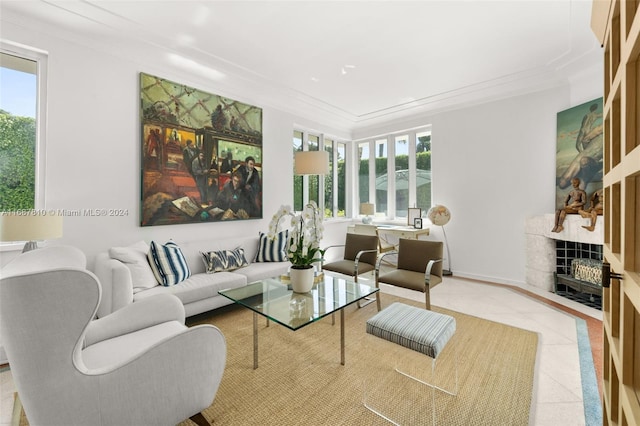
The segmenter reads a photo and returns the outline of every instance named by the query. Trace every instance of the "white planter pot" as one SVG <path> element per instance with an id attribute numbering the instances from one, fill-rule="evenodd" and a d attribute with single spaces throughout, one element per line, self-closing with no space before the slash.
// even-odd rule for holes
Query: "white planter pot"
<path id="1" fill-rule="evenodd" d="M 307 269 L 297 269 L 291 268 L 289 272 L 290 276 L 290 281 L 292 286 L 292 290 L 297 293 L 306 293 L 310 292 L 313 286 L 314 282 L 314 269 L 315 268 L 311 267 Z"/>

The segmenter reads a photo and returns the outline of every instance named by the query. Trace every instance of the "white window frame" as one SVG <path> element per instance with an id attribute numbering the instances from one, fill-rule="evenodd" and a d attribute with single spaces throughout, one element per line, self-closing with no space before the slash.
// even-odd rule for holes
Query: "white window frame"
<path id="1" fill-rule="evenodd" d="M 303 151 L 307 151 L 309 147 L 309 137 L 313 136 L 318 138 L 318 151 L 325 151 L 325 138 L 333 142 L 332 160 L 334 166 L 332 172 L 333 179 L 332 180 L 334 188 L 332 194 L 334 206 L 330 206 L 333 212 L 332 216 L 323 220 L 331 221 L 339 219 L 344 219 L 348 217 L 348 205 L 345 206 L 345 217 L 338 217 L 337 214 L 337 202 L 338 191 L 337 184 L 337 145 L 341 143 L 345 145 L 345 155 L 349 146 L 349 142 L 334 135 L 328 134 L 297 125 L 293 127 L 292 136 L 296 131 L 302 133 L 302 147 Z M 325 176 L 319 176 L 318 201 L 318 206 L 320 210 L 324 215 L 325 203 Z M 309 202 L 309 177 L 305 175 L 302 180 L 303 184 L 302 193 L 303 191 L 303 206 Z M 345 196 L 348 202 L 350 195 L 348 191 L 349 179 L 347 174 L 346 179 L 347 192 Z"/>
<path id="2" fill-rule="evenodd" d="M 359 178 L 358 169 L 359 165 L 358 148 L 361 144 L 368 144 L 369 148 L 369 200 L 376 200 L 375 179 L 376 142 L 386 139 L 387 149 L 387 171 L 393 173 L 388 177 L 387 206 L 387 212 L 383 220 L 406 223 L 406 217 L 396 217 L 395 182 L 395 149 L 396 137 L 406 136 L 408 140 L 409 188 L 409 207 L 417 203 L 417 192 L 415 188 L 417 164 L 416 158 L 417 135 L 426 132 L 432 132 L 432 125 L 424 125 L 418 127 L 386 133 L 351 141 L 351 155 L 355 160 L 351 162 L 352 170 L 348 175 L 357 182 Z M 353 206 L 359 206 L 360 201 L 357 188 L 349 187 L 353 191 L 348 196 Z M 352 208 L 350 217 L 354 219 L 359 218 L 359 212 L 357 208 Z M 433 169 L 433 155 L 432 157 L 432 171 Z"/>
<path id="3" fill-rule="evenodd" d="M 46 209 L 46 203 L 46 109 L 47 101 L 46 92 L 47 80 L 48 56 L 45 51 L 20 44 L 4 40 L 0 40 L 0 52 L 10 55 L 15 56 L 36 62 L 37 71 L 36 80 L 37 87 L 36 94 L 36 133 L 35 156 L 35 176 L 34 209 Z M 9 243 L 0 243 L 0 251 L 4 251 L 20 249 L 24 246 L 24 242 L 11 242 Z"/>

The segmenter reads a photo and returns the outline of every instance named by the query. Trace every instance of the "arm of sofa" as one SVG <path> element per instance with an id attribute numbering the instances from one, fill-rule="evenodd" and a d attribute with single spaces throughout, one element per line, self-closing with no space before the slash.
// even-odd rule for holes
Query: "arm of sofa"
<path id="1" fill-rule="evenodd" d="M 90 322 L 87 328 L 84 341 L 84 346 L 87 347 L 98 342 L 106 340 L 169 321 L 177 321 L 184 325 L 185 321 L 185 312 L 183 304 L 176 296 L 168 294 L 159 294 L 142 300 L 124 307 L 110 314 L 96 320 Z"/>
<path id="2" fill-rule="evenodd" d="M 95 260 L 94 273 L 98 277 L 102 290 L 102 294 L 99 307 L 96 315 L 101 318 L 130 304 L 133 302 L 133 284 L 130 270 L 122 262 L 110 258 L 107 252 L 97 254 Z"/>

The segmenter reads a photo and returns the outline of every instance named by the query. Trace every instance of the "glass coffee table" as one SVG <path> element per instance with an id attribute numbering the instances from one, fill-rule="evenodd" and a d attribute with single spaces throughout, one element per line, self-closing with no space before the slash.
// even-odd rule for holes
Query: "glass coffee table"
<path id="1" fill-rule="evenodd" d="M 344 334 L 344 308 L 357 302 L 377 292 L 377 288 L 364 284 L 356 283 L 347 276 L 325 274 L 314 286 L 310 293 L 294 293 L 289 285 L 280 278 L 270 278 L 250 284 L 244 287 L 218 291 L 221 295 L 253 311 L 253 347 L 254 369 L 258 368 L 258 315 L 264 316 L 267 320 L 267 327 L 270 320 L 294 331 L 313 323 L 328 315 L 332 315 L 332 324 L 336 324 L 334 314 L 339 311 L 340 317 L 341 364 L 345 365 Z"/>

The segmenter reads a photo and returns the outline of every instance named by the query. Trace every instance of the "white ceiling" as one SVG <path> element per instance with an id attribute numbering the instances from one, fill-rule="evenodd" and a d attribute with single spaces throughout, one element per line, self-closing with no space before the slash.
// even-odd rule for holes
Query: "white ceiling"
<path id="1" fill-rule="evenodd" d="M 518 91 L 530 91 L 560 83 L 588 68 L 601 65 L 602 51 L 590 28 L 591 0 L 546 0 L 338 1 L 195 1 L 35 0 L 1 1 L 2 10 L 41 19 L 89 38 L 119 40 L 163 46 L 176 54 L 183 63 L 206 72 L 213 78 L 234 74 L 286 95 L 283 100 L 295 98 L 356 125 L 466 102 L 475 97 L 505 96 Z"/>

